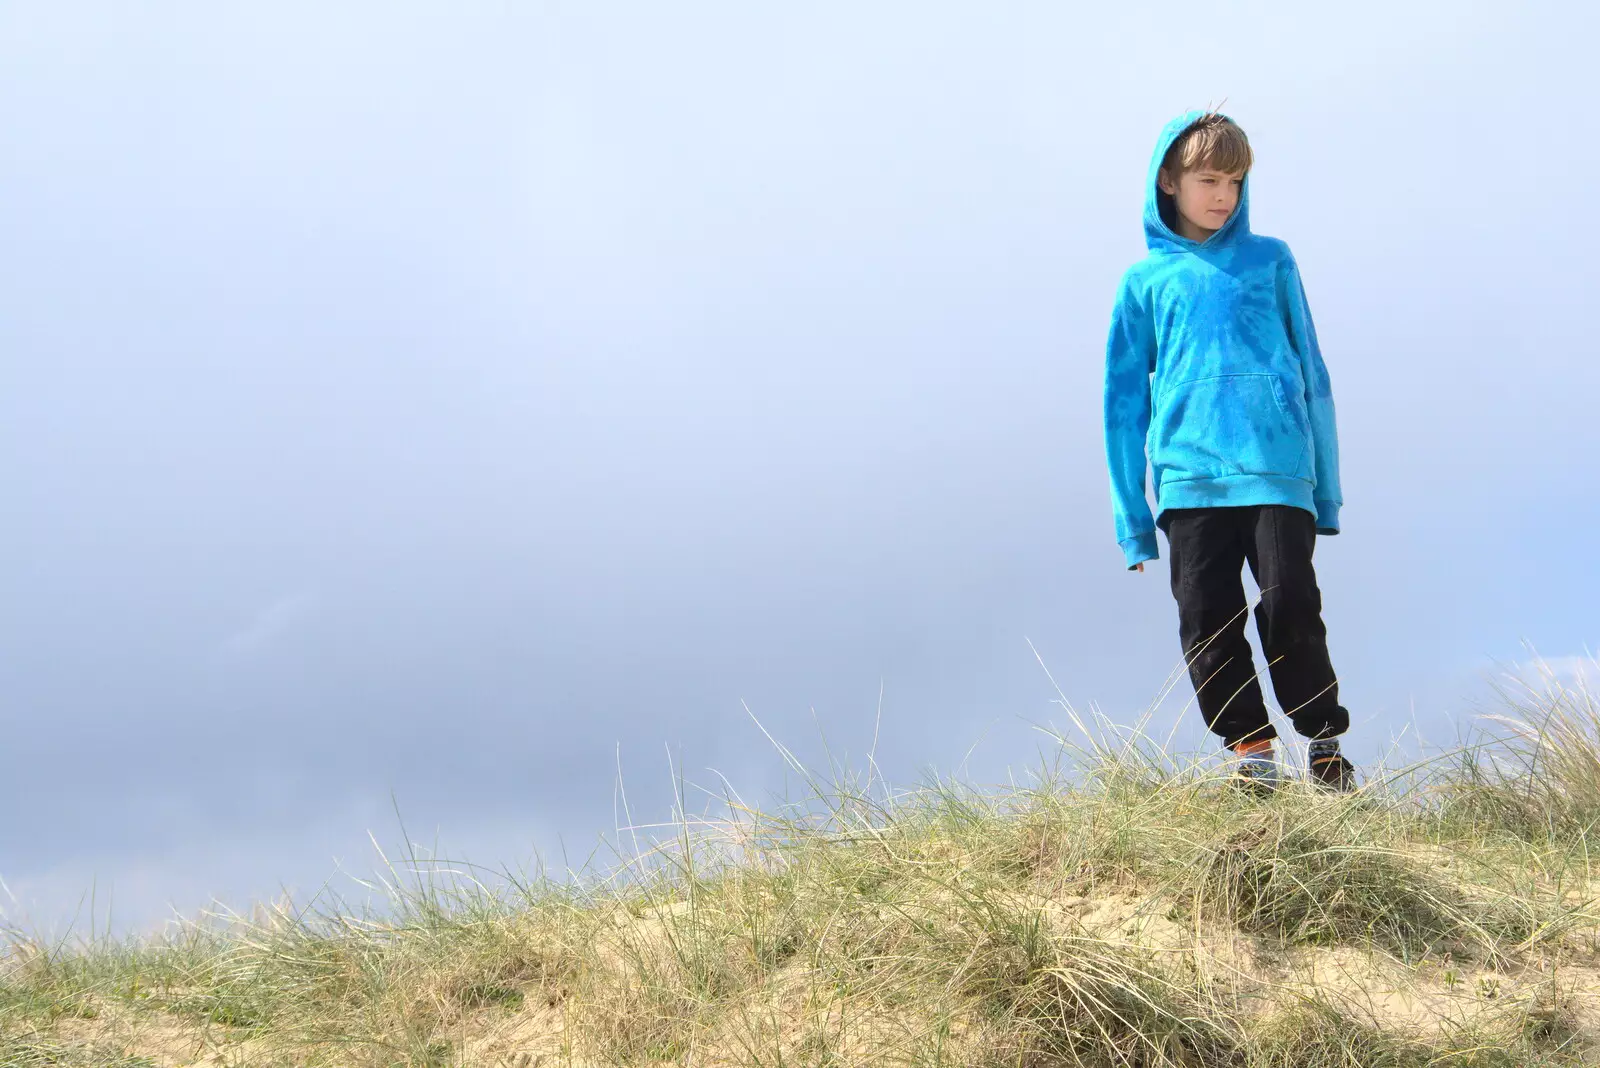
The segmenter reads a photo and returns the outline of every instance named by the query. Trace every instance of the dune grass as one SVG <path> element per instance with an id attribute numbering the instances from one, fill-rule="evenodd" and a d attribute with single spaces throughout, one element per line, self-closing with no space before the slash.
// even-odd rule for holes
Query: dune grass
<path id="1" fill-rule="evenodd" d="M 1255 799 L 1145 740 L 1104 731 L 1024 784 L 984 790 L 947 780 L 892 792 L 875 775 L 810 777 L 804 802 L 761 811 L 726 797 L 718 818 L 685 818 L 646 837 L 613 865 L 572 879 L 481 879 L 471 868 L 409 857 L 392 865 L 382 910 L 355 909 L 333 898 L 260 907 L 252 917 L 209 918 L 139 942 L 53 945 L 14 931 L 0 966 L 0 1065 L 611 1065 L 1226 1066 L 1270 1068 L 1581 1065 L 1600 1062 L 1600 905 L 1589 842 L 1600 813 L 1600 706 L 1589 693 L 1553 679 L 1521 694 L 1490 736 L 1339 798 L 1296 786 Z"/>

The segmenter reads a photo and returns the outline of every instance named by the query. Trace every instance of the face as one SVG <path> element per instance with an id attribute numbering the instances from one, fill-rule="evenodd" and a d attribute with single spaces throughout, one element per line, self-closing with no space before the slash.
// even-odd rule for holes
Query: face
<path id="1" fill-rule="evenodd" d="M 1162 191 L 1173 197 L 1179 217 L 1181 236 L 1201 241 L 1222 228 L 1238 205 L 1245 172 L 1224 172 L 1202 168 L 1184 172 L 1175 183 L 1164 169 L 1158 177 Z"/>

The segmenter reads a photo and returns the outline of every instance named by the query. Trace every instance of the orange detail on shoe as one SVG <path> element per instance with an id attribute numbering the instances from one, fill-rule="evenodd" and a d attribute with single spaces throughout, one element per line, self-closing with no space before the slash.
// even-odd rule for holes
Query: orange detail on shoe
<path id="1" fill-rule="evenodd" d="M 1269 739 L 1241 742 L 1233 747 L 1235 753 L 1241 757 L 1270 756 L 1273 751 L 1273 742 Z"/>

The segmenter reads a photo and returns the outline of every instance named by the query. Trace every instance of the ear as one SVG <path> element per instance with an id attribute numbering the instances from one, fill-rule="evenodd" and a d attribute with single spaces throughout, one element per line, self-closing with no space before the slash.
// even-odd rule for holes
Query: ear
<path id="1" fill-rule="evenodd" d="M 1168 170 L 1164 167 L 1158 169 L 1158 188 L 1164 193 L 1170 196 L 1175 196 L 1177 192 L 1177 183 L 1173 176 L 1169 174 Z"/>

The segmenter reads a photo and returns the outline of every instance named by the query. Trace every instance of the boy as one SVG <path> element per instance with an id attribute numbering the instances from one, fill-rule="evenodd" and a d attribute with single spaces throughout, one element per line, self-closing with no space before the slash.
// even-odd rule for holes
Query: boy
<path id="1" fill-rule="evenodd" d="M 1143 225 L 1149 254 L 1124 274 L 1110 329 L 1105 386 L 1105 430 L 1117 535 L 1130 571 L 1157 557 L 1156 528 L 1166 533 L 1171 553 L 1171 587 L 1178 604 L 1182 644 L 1205 722 L 1239 758 L 1237 774 L 1244 785 L 1269 790 L 1280 783 L 1270 722 L 1245 632 L 1247 608 L 1240 571 L 1247 562 L 1263 594 L 1255 614 L 1275 694 L 1299 733 L 1310 739 L 1310 780 L 1337 792 L 1354 789 L 1354 770 L 1340 752 L 1338 738 L 1349 726 L 1329 659 L 1312 559 L 1316 536 L 1337 534 L 1341 502 L 1333 400 L 1295 260 L 1284 242 L 1249 232 L 1247 179 L 1253 157 L 1243 130 L 1219 112 L 1190 112 L 1164 128 L 1149 169 Z M 1145 497 L 1146 449 L 1155 480 L 1156 516 Z"/>

